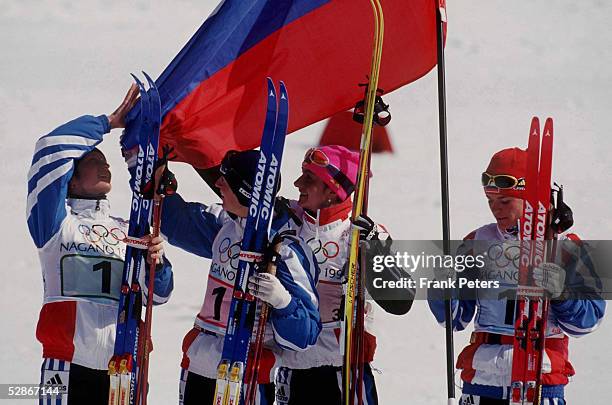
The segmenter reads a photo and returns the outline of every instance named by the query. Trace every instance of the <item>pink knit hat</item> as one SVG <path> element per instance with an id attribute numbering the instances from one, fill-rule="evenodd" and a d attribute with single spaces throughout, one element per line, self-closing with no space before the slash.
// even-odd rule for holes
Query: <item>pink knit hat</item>
<path id="1" fill-rule="evenodd" d="M 350 194 L 354 191 L 357 177 L 359 162 L 359 154 L 339 145 L 328 145 L 323 147 L 312 148 L 307 151 L 302 164 L 302 169 L 310 171 L 323 181 L 342 201 L 346 200 Z"/>

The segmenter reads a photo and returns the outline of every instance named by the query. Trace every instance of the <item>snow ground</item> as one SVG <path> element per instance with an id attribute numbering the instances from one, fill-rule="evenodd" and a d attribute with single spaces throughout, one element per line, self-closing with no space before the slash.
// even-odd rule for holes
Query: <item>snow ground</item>
<path id="1" fill-rule="evenodd" d="M 610 239 L 612 223 L 606 214 L 612 193 L 605 185 L 612 172 L 611 149 L 607 116 L 611 108 L 612 33 L 609 27 L 612 5 L 602 0 L 508 1 L 455 0 L 448 3 L 449 35 L 447 50 L 447 74 L 452 236 L 457 239 L 491 218 L 479 185 L 479 176 L 492 152 L 507 146 L 525 145 L 531 115 L 555 117 L 556 136 L 554 178 L 566 185 L 566 200 L 574 207 L 576 231 L 588 239 Z M 0 245 L 7 249 L 4 282 L 0 284 L 1 322 L 5 331 L 0 336 L 0 383 L 35 383 L 39 380 L 40 346 L 33 335 L 43 292 L 38 260 L 25 223 L 26 176 L 36 138 L 77 115 L 110 113 L 122 98 L 131 81 L 128 73 L 144 70 L 156 77 L 216 5 L 216 1 L 75 1 L 0 1 L 0 44 L 4 54 L 0 69 L 0 172 L 5 174 Z M 370 214 L 389 226 L 396 239 L 436 239 L 441 237 L 436 81 L 435 70 L 419 81 L 388 95 L 394 117 L 390 130 L 396 153 L 374 157 Z M 435 323 L 424 302 L 417 302 L 410 313 L 400 318 L 380 314 L 378 326 L 377 380 L 381 404 L 445 404 L 444 333 Z M 152 356 L 150 404 L 176 404 L 181 341 L 201 303 L 208 264 L 170 247 L 166 249 L 174 264 L 176 288 L 171 303 L 156 309 L 154 327 L 155 350 Z M 608 365 L 612 362 L 612 326 L 607 319 L 595 334 L 571 342 L 571 356 L 578 373 L 566 394 L 569 404 L 607 404 L 612 394 Z M 297 195 L 291 183 L 298 175 L 298 162 L 306 148 L 316 143 L 322 125 L 315 125 L 288 138 L 282 193 L 292 198 Z M 119 132 L 113 132 L 102 146 L 113 168 L 115 188 L 110 197 L 115 213 L 126 213 L 129 201 L 126 172 L 116 144 Z M 174 165 L 184 197 L 210 202 L 216 199 L 189 167 Z M 468 333 L 455 334 L 457 354 L 468 338 Z"/>

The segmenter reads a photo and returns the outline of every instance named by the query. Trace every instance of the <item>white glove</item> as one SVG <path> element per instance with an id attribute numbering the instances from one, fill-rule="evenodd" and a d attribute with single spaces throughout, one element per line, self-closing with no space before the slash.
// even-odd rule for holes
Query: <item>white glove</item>
<path id="1" fill-rule="evenodd" d="M 548 291 L 553 299 L 561 295 L 565 288 L 566 271 L 560 266 L 554 263 L 546 262 L 533 269 L 533 277 L 536 285 Z"/>
<path id="2" fill-rule="evenodd" d="M 250 293 L 257 298 L 267 303 L 276 309 L 282 309 L 288 306 L 291 301 L 291 296 L 287 289 L 283 286 L 277 277 L 268 273 L 256 273 L 249 278 L 248 288 Z"/>

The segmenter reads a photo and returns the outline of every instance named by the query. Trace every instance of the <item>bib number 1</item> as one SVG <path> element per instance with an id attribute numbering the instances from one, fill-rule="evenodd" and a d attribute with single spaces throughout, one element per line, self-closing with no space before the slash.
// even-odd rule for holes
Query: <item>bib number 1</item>
<path id="1" fill-rule="evenodd" d="M 119 259 L 100 256 L 68 255 L 62 257 L 60 266 L 61 282 L 61 291 L 63 296 L 72 297 L 105 298 L 118 301 L 119 297 L 121 279 L 123 268 L 123 260 Z"/>

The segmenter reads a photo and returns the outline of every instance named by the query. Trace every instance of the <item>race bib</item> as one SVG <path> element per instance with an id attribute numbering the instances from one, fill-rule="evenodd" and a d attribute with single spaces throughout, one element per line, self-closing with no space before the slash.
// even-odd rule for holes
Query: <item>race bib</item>
<path id="1" fill-rule="evenodd" d="M 207 283 L 207 288 L 204 302 L 198 317 L 201 321 L 205 323 L 207 329 L 217 333 L 225 334 L 230 308 L 233 290 L 233 285 L 209 275 Z"/>
<path id="2" fill-rule="evenodd" d="M 214 243 L 212 248 L 213 252 L 212 263 L 209 272 L 205 296 L 201 310 L 197 316 L 199 325 L 207 330 L 219 334 L 225 334 L 229 315 L 234 285 L 236 281 L 237 272 L 240 264 L 241 242 L 228 237 L 218 238 Z"/>
<path id="3" fill-rule="evenodd" d="M 337 282 L 324 280 L 320 280 L 317 286 L 317 290 L 319 294 L 319 306 L 321 321 L 328 328 L 330 323 L 337 326 L 342 319 L 342 312 L 343 308 L 342 297 L 342 282 Z"/>
<path id="4" fill-rule="evenodd" d="M 123 260 L 101 256 L 90 256 L 73 254 L 63 256 L 60 262 L 61 292 L 62 296 L 71 297 L 104 298 L 119 301 L 120 290 L 123 270 Z"/>

